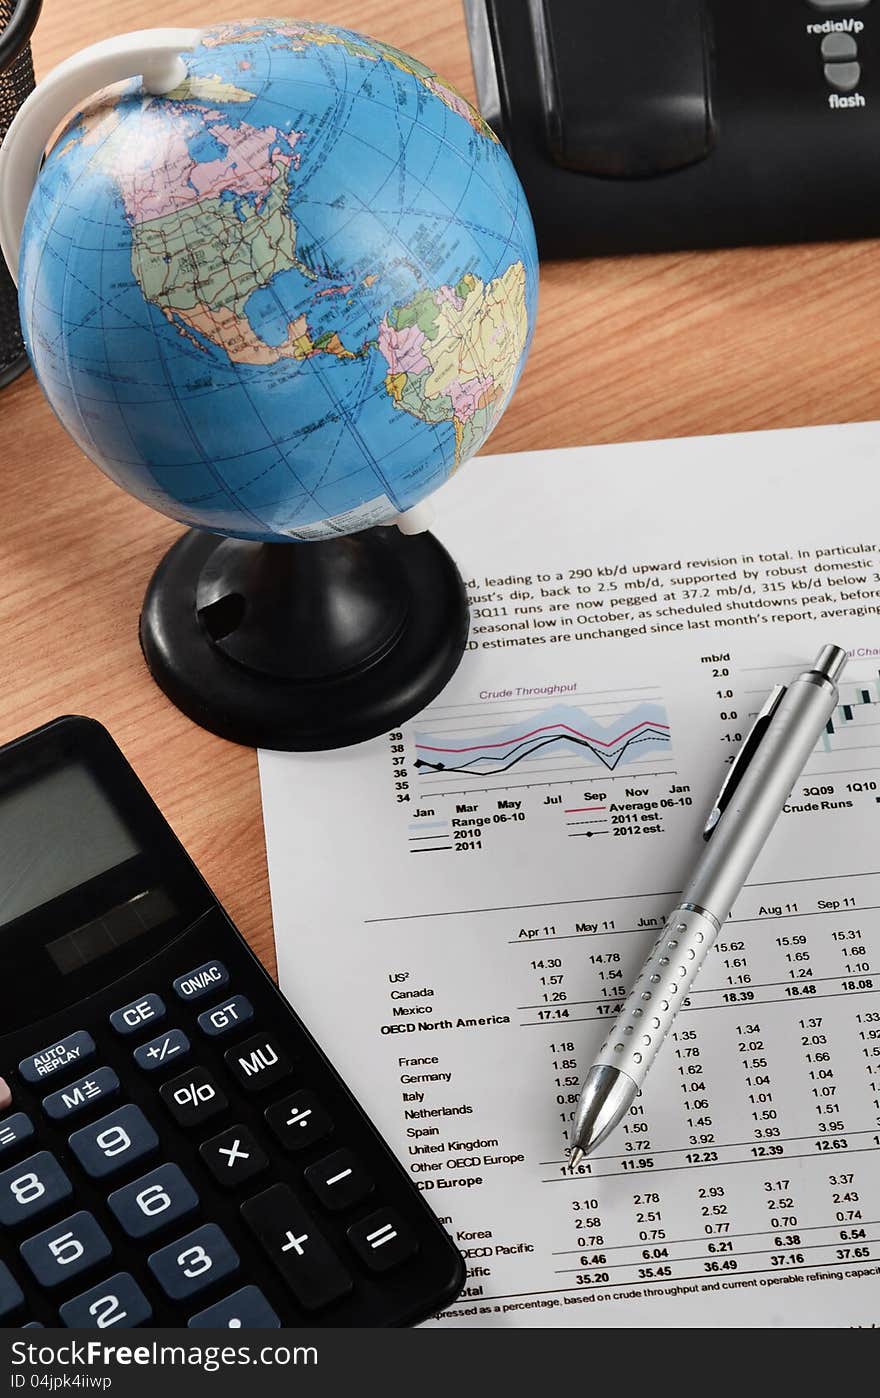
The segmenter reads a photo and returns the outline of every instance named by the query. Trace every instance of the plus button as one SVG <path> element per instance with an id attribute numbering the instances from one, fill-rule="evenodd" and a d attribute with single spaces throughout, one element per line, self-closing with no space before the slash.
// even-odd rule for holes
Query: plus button
<path id="1" fill-rule="evenodd" d="M 286 1235 L 288 1241 L 282 1246 L 281 1251 L 284 1252 L 294 1249 L 298 1256 L 302 1256 L 304 1252 L 304 1248 L 300 1245 L 309 1239 L 307 1234 L 296 1237 L 291 1230 L 287 1230 Z"/>

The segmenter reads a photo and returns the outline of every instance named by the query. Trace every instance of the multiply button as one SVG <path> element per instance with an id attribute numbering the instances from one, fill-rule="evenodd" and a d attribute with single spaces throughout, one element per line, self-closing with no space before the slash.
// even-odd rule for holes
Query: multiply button
<path id="1" fill-rule="evenodd" d="M 87 1031 L 76 1031 L 58 1042 L 22 1060 L 19 1064 L 19 1071 L 23 1079 L 30 1084 L 38 1084 L 48 1077 L 82 1061 L 94 1054 L 96 1050 L 93 1038 Z"/>
<path id="2" fill-rule="evenodd" d="M 245 1221 L 304 1309 L 316 1310 L 345 1295 L 353 1288 L 351 1278 L 288 1186 L 277 1184 L 242 1205 L 241 1212 Z"/>
<path id="3" fill-rule="evenodd" d="M 219 1183 L 228 1187 L 234 1187 L 266 1168 L 269 1163 L 268 1158 L 250 1131 L 245 1126 L 235 1125 L 202 1145 L 199 1149 L 201 1157 Z"/>
<path id="4" fill-rule="evenodd" d="M 195 1000 L 220 989 L 229 982 L 229 973 L 220 961 L 211 961 L 173 980 L 173 988 L 178 997 L 186 1001 Z"/>
<path id="5" fill-rule="evenodd" d="M 279 1141 L 287 1150 L 295 1151 L 303 1150 L 329 1134 L 333 1128 L 332 1121 L 314 1094 L 301 1089 L 265 1111 L 266 1122 Z"/>
<path id="6" fill-rule="evenodd" d="M 223 1111 L 228 1105 L 228 1099 L 207 1070 L 197 1067 L 165 1084 L 160 1090 L 160 1096 L 168 1109 L 179 1125 L 185 1128 L 196 1126 Z"/>
<path id="7" fill-rule="evenodd" d="M 290 1061 L 272 1036 L 257 1036 L 252 1037 L 236 1048 L 227 1051 L 224 1057 L 228 1066 L 241 1085 L 249 1092 L 259 1091 L 275 1083 L 290 1073 L 291 1069 Z"/>

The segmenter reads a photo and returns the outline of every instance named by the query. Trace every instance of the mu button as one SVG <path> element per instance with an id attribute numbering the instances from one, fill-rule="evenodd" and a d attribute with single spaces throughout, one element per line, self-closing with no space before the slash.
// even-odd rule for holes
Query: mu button
<path id="1" fill-rule="evenodd" d="M 255 1035 L 237 1047 L 226 1052 L 224 1056 L 226 1064 L 244 1089 L 250 1092 L 256 1092 L 279 1081 L 291 1072 L 291 1063 L 272 1035 Z"/>

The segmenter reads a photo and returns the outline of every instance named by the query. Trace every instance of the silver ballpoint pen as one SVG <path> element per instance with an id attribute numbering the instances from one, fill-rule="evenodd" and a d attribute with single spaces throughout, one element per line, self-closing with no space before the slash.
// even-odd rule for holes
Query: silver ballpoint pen
<path id="1" fill-rule="evenodd" d="M 848 659 L 845 650 L 831 644 L 822 649 L 813 666 L 786 685 L 774 688 L 756 719 L 718 795 L 703 832 L 707 844 L 678 903 L 669 916 L 637 980 L 614 1019 L 604 1045 L 584 1081 L 570 1137 L 569 1167 L 573 1168 L 608 1136 L 629 1110 L 705 958 L 831 716 L 839 698 L 837 683 Z"/>

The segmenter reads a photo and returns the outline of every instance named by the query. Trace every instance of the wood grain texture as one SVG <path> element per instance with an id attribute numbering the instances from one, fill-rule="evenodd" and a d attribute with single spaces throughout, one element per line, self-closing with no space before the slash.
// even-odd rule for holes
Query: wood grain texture
<path id="1" fill-rule="evenodd" d="M 880 416 L 880 259 L 876 242 L 608 259 L 550 265 L 543 270 L 539 321 L 532 354 L 513 403 L 489 444 L 493 452 L 866 419 Z M 143 507 L 108 482 L 62 431 L 29 374 L 0 394 L 0 743 L 65 711 L 90 713 L 109 728 L 223 902 L 268 966 L 275 967 L 255 754 L 205 734 L 180 715 L 155 688 L 144 667 L 137 642 L 137 619 L 146 582 L 180 527 Z M 410 50 L 474 96 L 462 11 L 458 0 L 307 0 L 308 18 L 345 24 Z M 156 0 L 146 9 L 139 0 L 47 0 L 33 46 L 38 76 L 75 50 L 112 34 L 151 25 L 200 25 L 243 16 L 235 5 Z"/>

